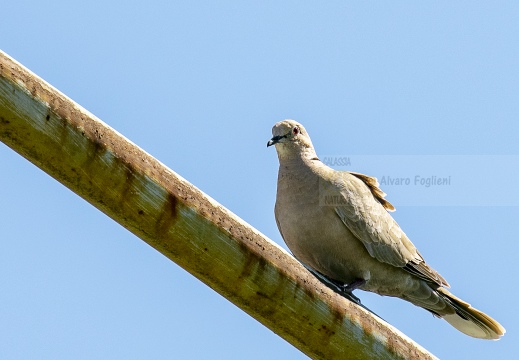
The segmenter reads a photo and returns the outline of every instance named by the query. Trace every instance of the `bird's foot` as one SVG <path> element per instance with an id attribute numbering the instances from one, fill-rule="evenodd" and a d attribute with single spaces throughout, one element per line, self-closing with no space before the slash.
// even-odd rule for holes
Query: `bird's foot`
<path id="1" fill-rule="evenodd" d="M 360 298 L 359 298 L 352 293 L 354 290 L 363 285 L 366 281 L 363 279 L 357 279 L 349 284 L 345 284 L 336 280 L 332 279 L 327 276 L 307 267 L 310 272 L 319 279 L 325 284 L 336 292 L 342 296 L 355 303 L 362 306 Z"/>
<path id="2" fill-rule="evenodd" d="M 341 286 L 343 291 L 343 292 L 347 292 L 350 293 L 366 283 L 366 281 L 365 279 L 357 278 L 352 282 L 348 284 L 344 284 Z"/>
<path id="3" fill-rule="evenodd" d="M 353 291 L 355 290 L 366 283 L 366 280 L 362 279 L 358 278 L 360 279 L 355 279 L 352 283 L 346 284 L 341 284 L 338 286 L 340 290 L 341 295 L 342 295 L 352 301 L 359 305 L 361 305 L 361 301 L 360 300 L 357 296 L 353 295 Z"/>
<path id="4" fill-rule="evenodd" d="M 360 298 L 359 298 L 352 293 L 354 292 L 349 291 L 345 291 L 342 289 L 340 289 L 339 294 L 342 296 L 355 303 L 358 305 L 362 306 Z"/>
<path id="5" fill-rule="evenodd" d="M 375 315 L 376 316 L 382 319 L 382 318 L 368 308 L 362 304 L 360 299 L 352 293 L 353 291 L 366 283 L 366 280 L 360 278 L 355 280 L 349 284 L 345 284 L 336 280 L 332 279 L 327 276 L 320 273 L 308 267 L 306 268 L 322 282 L 336 292 L 342 296 Z"/>

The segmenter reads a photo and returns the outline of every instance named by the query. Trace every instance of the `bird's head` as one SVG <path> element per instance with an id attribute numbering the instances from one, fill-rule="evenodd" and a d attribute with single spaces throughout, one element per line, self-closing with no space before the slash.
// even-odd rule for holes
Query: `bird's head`
<path id="1" fill-rule="evenodd" d="M 300 157 L 303 155 L 311 157 L 316 157 L 314 149 L 310 138 L 305 128 L 299 123 L 293 120 L 284 120 L 275 124 L 272 129 L 272 133 L 273 137 L 267 142 L 267 147 L 275 145 L 279 158 L 294 157 Z"/>

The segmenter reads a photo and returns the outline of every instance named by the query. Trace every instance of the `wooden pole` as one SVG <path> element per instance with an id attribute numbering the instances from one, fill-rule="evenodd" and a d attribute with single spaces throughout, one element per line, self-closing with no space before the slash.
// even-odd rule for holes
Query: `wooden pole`
<path id="1" fill-rule="evenodd" d="M 0 51 L 0 140 L 123 226 L 309 356 L 316 359 L 435 359 L 432 355 L 388 324 L 324 286 L 290 255 L 262 234 L 124 137 L 4 53 Z"/>

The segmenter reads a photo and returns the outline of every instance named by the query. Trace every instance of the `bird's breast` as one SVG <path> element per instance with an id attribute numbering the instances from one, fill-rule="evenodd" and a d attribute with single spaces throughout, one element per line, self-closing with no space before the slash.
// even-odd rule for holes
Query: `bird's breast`
<path id="1" fill-rule="evenodd" d="M 359 277 L 370 277 L 367 273 L 358 266 L 359 262 L 353 260 L 363 256 L 369 256 L 366 250 L 343 223 L 335 212 L 335 207 L 322 201 L 322 180 L 317 176 L 311 174 L 285 174 L 279 177 L 278 188 L 275 210 L 276 217 L 283 239 L 296 258 L 308 266 L 324 274 L 347 283 L 352 281 Z"/>

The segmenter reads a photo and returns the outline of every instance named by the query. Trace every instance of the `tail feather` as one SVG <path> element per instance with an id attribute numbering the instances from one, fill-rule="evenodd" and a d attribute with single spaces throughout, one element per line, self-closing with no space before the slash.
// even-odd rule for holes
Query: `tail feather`
<path id="1" fill-rule="evenodd" d="M 497 340 L 507 331 L 500 324 L 489 316 L 478 310 L 471 307 L 471 305 L 455 296 L 445 289 L 441 287 L 437 289 L 438 294 L 449 304 L 453 307 L 456 313 L 453 314 L 441 315 L 447 322 L 460 331 L 468 335 L 476 338 Z"/>

